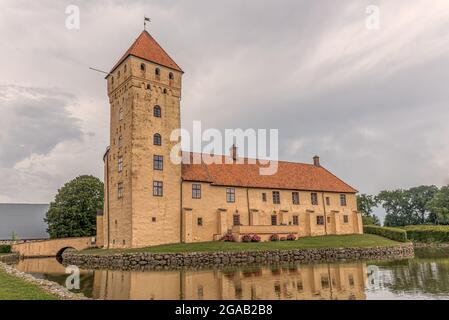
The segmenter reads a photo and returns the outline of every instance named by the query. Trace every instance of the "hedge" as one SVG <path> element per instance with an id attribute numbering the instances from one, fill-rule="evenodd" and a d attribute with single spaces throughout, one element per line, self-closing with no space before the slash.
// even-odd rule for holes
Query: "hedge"
<path id="1" fill-rule="evenodd" d="M 426 243 L 435 242 L 439 243 L 442 242 L 449 242 L 449 226 L 424 225 L 419 226 L 407 226 L 403 228 L 406 230 L 408 239 L 409 239 L 415 242 L 422 242 Z"/>
<path id="2" fill-rule="evenodd" d="M 0 245 L 0 253 L 11 253 L 11 245 Z"/>
<path id="3" fill-rule="evenodd" d="M 401 242 L 407 242 L 408 240 L 406 231 L 401 229 L 386 227 L 382 227 L 369 225 L 365 225 L 367 226 L 364 226 L 364 233 L 377 235 L 393 240 Z"/>

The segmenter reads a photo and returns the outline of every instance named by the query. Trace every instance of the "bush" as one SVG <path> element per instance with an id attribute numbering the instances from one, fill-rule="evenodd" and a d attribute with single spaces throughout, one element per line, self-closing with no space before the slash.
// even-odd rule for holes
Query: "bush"
<path id="1" fill-rule="evenodd" d="M 288 239 L 286 237 L 282 237 L 281 236 L 280 241 L 285 241 Z"/>
<path id="2" fill-rule="evenodd" d="M 377 235 L 393 240 L 401 242 L 407 242 L 408 240 L 406 231 L 402 229 L 387 227 L 382 227 L 370 225 L 366 225 L 365 227 L 364 225 L 364 233 Z"/>
<path id="3" fill-rule="evenodd" d="M 251 241 L 252 242 L 259 242 L 261 241 L 261 237 L 259 235 L 255 234 L 253 236 L 252 234 Z"/>
<path id="4" fill-rule="evenodd" d="M 274 242 L 275 241 L 279 241 L 279 236 L 276 234 L 274 234 L 270 236 L 269 240 Z"/>
<path id="5" fill-rule="evenodd" d="M 11 245 L 0 245 L 0 253 L 11 253 Z"/>
<path id="6" fill-rule="evenodd" d="M 235 242 L 236 240 L 233 234 L 232 235 L 232 231 L 229 230 L 221 239 L 221 241 L 228 242 Z"/>
<path id="7" fill-rule="evenodd" d="M 244 242 L 251 242 L 252 240 L 252 236 L 248 234 L 246 234 L 242 236 L 241 241 Z"/>
<path id="8" fill-rule="evenodd" d="M 295 235 L 291 234 L 290 233 L 287 237 L 287 241 L 295 241 L 297 239 Z"/>
<path id="9" fill-rule="evenodd" d="M 449 242 L 449 226 L 424 225 L 419 226 L 408 226 L 404 228 L 407 233 L 407 238 L 415 242 L 423 242 L 427 243 L 434 242 Z"/>

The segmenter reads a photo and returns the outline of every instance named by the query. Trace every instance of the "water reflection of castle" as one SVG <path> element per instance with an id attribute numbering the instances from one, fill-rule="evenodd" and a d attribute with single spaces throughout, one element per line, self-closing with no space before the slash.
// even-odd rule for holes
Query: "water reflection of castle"
<path id="1" fill-rule="evenodd" d="M 365 299 L 366 264 L 362 263 L 340 265 L 322 265 L 293 267 L 271 268 L 265 267 L 234 271 L 212 270 L 198 271 L 146 272 L 95 271 L 94 288 L 94 296 L 109 299 L 135 299 L 174 300 L 179 299 L 194 300 L 198 299 L 211 300 L 231 300 L 235 299 L 254 300 L 260 299 L 265 300 L 279 299 L 283 300 L 312 299 L 338 299 L 342 300 L 355 299 Z"/>
<path id="2" fill-rule="evenodd" d="M 324 299 L 343 300 L 354 299 L 361 300 L 365 299 L 366 269 L 366 264 L 362 262 L 347 264 L 329 264 L 271 267 L 257 267 L 235 270 L 171 271 L 147 271 L 143 272 L 109 271 L 81 272 L 81 287 L 88 287 L 94 298 L 113 300 L 175 300 L 179 299 L 194 300 L 200 299 L 209 300 L 232 300 L 236 299 L 251 300 L 313 300 Z M 45 272 L 54 276 L 61 275 L 61 282 L 65 278 L 64 267 L 52 259 L 41 259 L 37 260 L 24 260 L 18 267 L 23 271 L 33 273 Z"/>

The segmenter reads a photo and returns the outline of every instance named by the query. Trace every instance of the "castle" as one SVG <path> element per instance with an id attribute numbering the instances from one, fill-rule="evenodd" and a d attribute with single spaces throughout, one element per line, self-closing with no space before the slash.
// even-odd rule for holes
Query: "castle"
<path id="1" fill-rule="evenodd" d="M 215 241 L 230 231 L 237 240 L 246 234 L 257 234 L 265 241 L 275 234 L 282 238 L 292 234 L 298 237 L 339 234 L 359 234 L 363 232 L 361 216 L 357 211 L 356 195 L 357 191 L 321 166 L 319 157 L 315 157 L 312 165 L 279 161 L 277 173 L 269 176 L 259 175 L 260 164 L 238 158 L 237 149 L 233 148 L 226 162 L 221 164 L 189 163 L 176 164 L 169 160 L 171 151 L 180 141 L 170 141 L 172 131 L 181 127 L 181 95 L 183 71 L 147 31 L 143 31 L 106 77 L 110 107 L 110 144 L 104 157 L 105 196 L 104 211 L 97 216 L 97 244 L 106 248 L 133 248 L 164 244 Z"/>

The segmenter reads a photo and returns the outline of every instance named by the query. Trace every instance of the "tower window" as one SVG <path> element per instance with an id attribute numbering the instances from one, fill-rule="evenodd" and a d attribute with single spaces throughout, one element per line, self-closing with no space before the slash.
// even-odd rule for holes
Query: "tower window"
<path id="1" fill-rule="evenodd" d="M 203 226 L 203 218 L 199 217 L 197 220 L 197 225 L 199 226 Z"/>
<path id="2" fill-rule="evenodd" d="M 147 84 L 146 88 L 147 90 L 151 90 L 151 85 L 149 84 Z"/>
<path id="3" fill-rule="evenodd" d="M 192 184 L 192 198 L 195 199 L 201 199 L 201 184 Z"/>
<path id="4" fill-rule="evenodd" d="M 124 188 L 123 183 L 118 183 L 118 197 L 119 199 L 123 198 L 124 192 Z"/>
<path id="5" fill-rule="evenodd" d="M 122 172 L 123 170 L 123 157 L 121 156 L 119 157 L 118 158 L 118 172 Z"/>
<path id="6" fill-rule="evenodd" d="M 119 119 L 120 121 L 123 120 L 124 115 L 122 107 L 119 111 Z"/>
<path id="7" fill-rule="evenodd" d="M 158 197 L 162 197 L 163 195 L 163 182 L 159 181 L 153 181 L 153 196 Z"/>
<path id="8" fill-rule="evenodd" d="M 163 89 L 163 94 L 167 94 L 168 93 L 167 89 Z"/>
<path id="9" fill-rule="evenodd" d="M 153 140 L 154 145 L 159 146 L 163 145 L 162 144 L 162 139 L 160 134 L 156 133 L 154 136 L 154 140 L 153 138 L 154 142 Z"/>
<path id="10" fill-rule="evenodd" d="M 155 74 L 158 78 L 160 75 L 160 70 L 161 69 L 157 68 L 155 70 Z"/>
<path id="11" fill-rule="evenodd" d="M 118 146 L 120 149 L 123 145 L 123 139 L 121 135 L 118 140 Z"/>
<path id="12" fill-rule="evenodd" d="M 154 117 L 156 117 L 160 118 L 161 116 L 161 107 L 157 105 L 158 106 L 155 106 L 153 111 L 154 115 Z"/>
<path id="13" fill-rule="evenodd" d="M 263 202 L 267 202 L 267 194 L 266 193 L 262 193 L 262 200 Z"/>
<path id="14" fill-rule="evenodd" d="M 163 156 L 158 155 L 154 155 L 153 158 L 153 162 L 154 170 L 158 170 L 162 171 L 163 169 Z"/>
<path id="15" fill-rule="evenodd" d="M 169 74 L 169 80 L 174 80 L 174 75 L 171 71 Z"/>
<path id="16" fill-rule="evenodd" d="M 314 205 L 318 205 L 318 194 L 316 193 L 311 193 L 311 204 Z"/>
<path id="17" fill-rule="evenodd" d="M 280 192 L 278 191 L 273 191 L 273 204 L 280 204 Z"/>
<path id="18" fill-rule="evenodd" d="M 141 71 L 145 71 L 146 68 L 144 63 L 143 62 L 140 66 Z"/>
<path id="19" fill-rule="evenodd" d="M 226 194 L 227 202 L 230 203 L 235 203 L 235 188 L 227 188 L 226 190 Z"/>
<path id="20" fill-rule="evenodd" d="M 154 224 L 157 220 L 156 217 L 152 217 L 152 221 Z"/>

